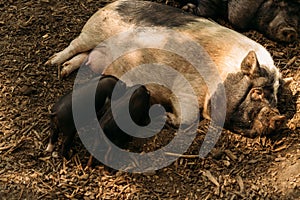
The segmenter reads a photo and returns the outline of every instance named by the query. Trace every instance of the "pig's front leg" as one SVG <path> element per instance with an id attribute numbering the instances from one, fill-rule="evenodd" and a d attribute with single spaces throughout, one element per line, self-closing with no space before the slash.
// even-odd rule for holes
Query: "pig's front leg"
<path id="1" fill-rule="evenodd" d="M 59 128 L 57 127 L 57 123 L 55 123 L 56 118 L 54 117 L 56 116 L 52 116 L 51 119 L 50 126 L 51 130 L 51 134 L 49 140 L 49 142 L 46 149 L 46 152 L 53 152 L 55 143 L 58 141 L 59 133 Z"/>

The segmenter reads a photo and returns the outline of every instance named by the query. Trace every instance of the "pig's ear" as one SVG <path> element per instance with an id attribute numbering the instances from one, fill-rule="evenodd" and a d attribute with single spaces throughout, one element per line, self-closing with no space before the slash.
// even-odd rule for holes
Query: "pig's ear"
<path id="1" fill-rule="evenodd" d="M 255 16 L 254 16 L 264 0 L 248 1 L 250 0 L 230 0 L 232 1 L 228 1 L 228 19 L 231 24 L 237 28 L 241 29 L 245 29 L 249 27 L 249 25 Z"/>
<path id="2" fill-rule="evenodd" d="M 250 51 L 247 55 L 243 60 L 241 64 L 241 70 L 243 73 L 244 74 L 252 77 L 258 75 L 259 75 L 260 71 L 260 66 L 255 52 L 254 51 Z"/>
<path id="3" fill-rule="evenodd" d="M 292 82 L 294 81 L 293 77 L 288 77 L 290 78 L 286 78 L 282 79 L 282 85 L 285 87 L 289 87 Z"/>

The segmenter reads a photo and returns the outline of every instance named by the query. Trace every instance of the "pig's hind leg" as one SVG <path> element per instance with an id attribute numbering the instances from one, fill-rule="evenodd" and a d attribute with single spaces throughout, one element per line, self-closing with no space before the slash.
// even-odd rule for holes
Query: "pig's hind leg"
<path id="1" fill-rule="evenodd" d="M 49 142 L 45 151 L 48 152 L 53 152 L 55 146 L 54 146 L 57 141 L 58 141 L 59 131 L 58 127 L 55 125 L 53 121 L 50 123 L 51 133 L 50 137 Z"/>
<path id="2" fill-rule="evenodd" d="M 69 60 L 63 63 L 62 68 L 60 74 L 63 77 L 67 76 L 72 72 L 79 68 L 84 61 L 85 61 L 88 56 L 88 52 L 86 52 L 78 54 Z"/>
<path id="3" fill-rule="evenodd" d="M 82 33 L 70 43 L 68 47 L 64 49 L 64 50 L 54 54 L 54 55 L 50 57 L 48 61 L 47 60 L 46 65 L 60 65 L 76 55 L 82 53 L 87 53 L 88 52 L 97 46 L 97 42 L 93 41 L 87 34 Z M 81 60 L 81 59 L 83 56 L 82 55 L 78 57 L 80 58 L 75 58 L 76 61 L 71 61 L 77 63 L 77 60 Z M 75 66 L 72 67 L 73 72 L 75 67 Z M 68 66 L 68 62 L 64 65 Z M 78 68 L 80 65 L 76 67 Z"/>

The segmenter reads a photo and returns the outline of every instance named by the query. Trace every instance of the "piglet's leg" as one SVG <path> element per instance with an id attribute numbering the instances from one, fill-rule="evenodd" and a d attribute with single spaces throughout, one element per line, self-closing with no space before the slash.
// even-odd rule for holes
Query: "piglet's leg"
<path id="1" fill-rule="evenodd" d="M 65 157 L 68 161 L 70 158 L 69 151 L 72 145 L 74 137 L 76 133 L 77 132 L 72 132 L 74 133 L 69 133 L 65 136 L 64 137 L 62 151 L 62 153 L 61 153 L 63 157 Z"/>
<path id="2" fill-rule="evenodd" d="M 48 145 L 45 151 L 47 152 L 51 152 L 53 151 L 55 146 L 54 146 L 55 144 L 58 140 L 59 131 L 57 127 L 54 123 L 53 120 L 50 125 L 51 131 L 52 129 Z"/>
<path id="3" fill-rule="evenodd" d="M 85 169 L 86 170 L 92 167 L 93 161 L 93 157 L 91 154 L 87 163 L 87 165 Z"/>
<path id="4" fill-rule="evenodd" d="M 75 56 L 69 60 L 67 61 L 62 65 L 63 67 L 61 71 L 61 77 L 63 77 L 67 76 L 72 72 L 77 69 L 78 69 L 88 56 L 88 52 L 83 52 L 85 53 L 81 53 Z"/>

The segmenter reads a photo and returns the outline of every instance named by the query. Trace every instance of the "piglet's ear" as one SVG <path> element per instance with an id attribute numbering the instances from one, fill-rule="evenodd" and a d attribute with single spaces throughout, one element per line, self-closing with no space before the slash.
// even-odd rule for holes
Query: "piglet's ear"
<path id="1" fill-rule="evenodd" d="M 247 55 L 243 60 L 241 64 L 241 70 L 243 73 L 244 74 L 249 76 L 252 77 L 258 76 L 260 72 L 260 66 L 255 52 L 254 51 L 250 51 Z"/>

